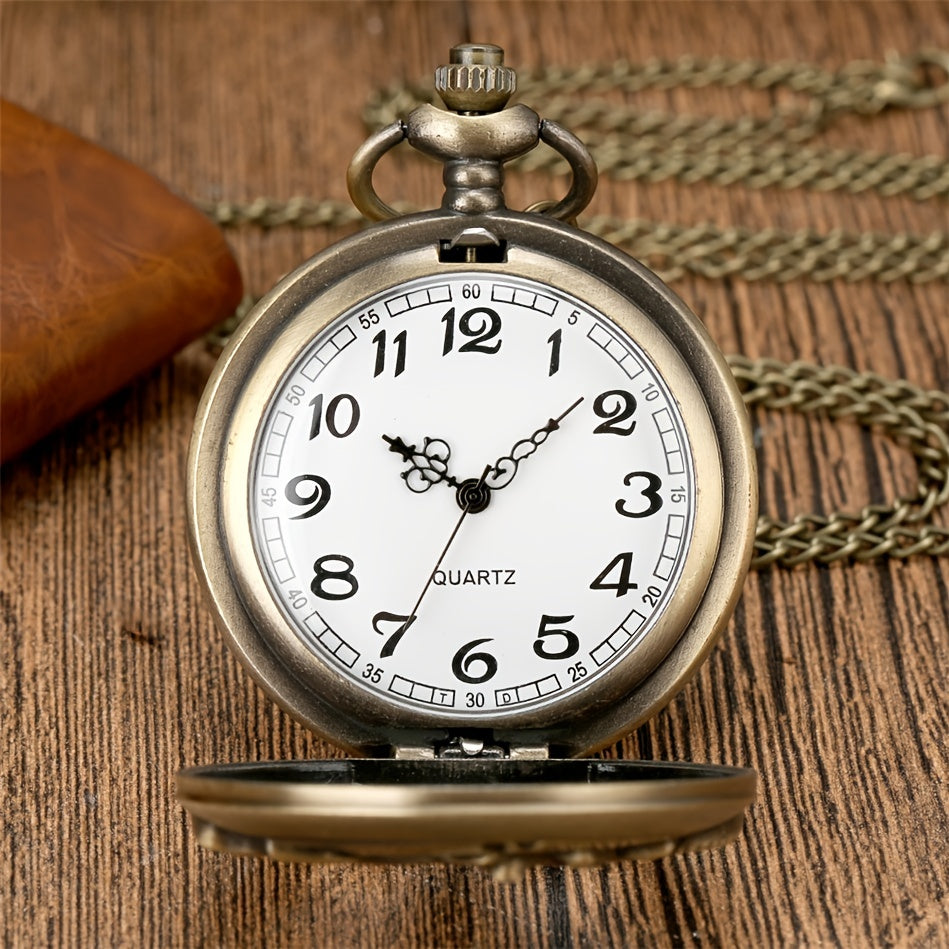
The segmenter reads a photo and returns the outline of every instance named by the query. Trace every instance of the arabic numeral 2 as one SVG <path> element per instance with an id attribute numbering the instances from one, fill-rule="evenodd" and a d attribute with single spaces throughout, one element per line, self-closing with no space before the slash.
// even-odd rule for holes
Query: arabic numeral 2
<path id="1" fill-rule="evenodd" d="M 459 332 L 470 339 L 458 347 L 457 353 L 472 353 L 495 354 L 501 349 L 501 339 L 491 345 L 487 342 L 498 336 L 502 327 L 502 321 L 498 313 L 488 307 L 476 307 L 465 312 L 456 323 Z M 455 308 L 451 307 L 444 315 L 441 320 L 445 325 L 444 339 L 442 355 L 446 356 L 453 351 L 455 344 Z"/>

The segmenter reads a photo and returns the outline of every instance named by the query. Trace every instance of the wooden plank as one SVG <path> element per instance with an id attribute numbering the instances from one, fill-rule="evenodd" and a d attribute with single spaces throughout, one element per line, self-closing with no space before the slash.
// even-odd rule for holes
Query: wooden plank
<path id="1" fill-rule="evenodd" d="M 721 646 L 691 686 L 656 720 L 610 753 L 749 764 L 761 774 L 761 793 L 742 840 L 719 853 L 595 870 L 536 870 L 520 884 L 498 884 L 478 871 L 440 868 L 300 867 L 239 860 L 200 851 L 169 791 L 172 773 L 186 763 L 339 754 L 283 715 L 250 684 L 213 629 L 185 553 L 184 466 L 192 418 L 212 361 L 197 345 L 4 468 L 0 739 L 5 755 L 4 937 L 8 944 L 431 946 L 756 944 L 931 945 L 949 940 L 946 701 L 941 672 L 949 663 L 949 578 L 945 565 L 924 561 L 754 574 Z M 453 43 L 467 39 L 500 42 L 515 67 L 680 55 L 805 59 L 832 68 L 852 59 L 949 43 L 949 7 L 944 3 L 488 3 L 5 4 L 2 9 L 3 95 L 136 161 L 186 195 L 199 199 L 344 195 L 344 166 L 363 136 L 357 113 L 373 88 L 425 76 Z M 749 283 L 688 278 L 675 284 L 727 351 L 845 364 L 944 388 L 949 385 L 945 284 Z M 603 182 L 592 212 L 754 226 L 930 231 L 945 226 L 945 203 L 772 189 Z M 911 485 L 912 471 L 901 451 L 851 428 L 768 414 L 758 418 L 764 509 L 780 512 L 880 501 Z M 945 109 L 842 120 L 822 140 L 836 146 L 947 154 Z M 230 233 L 248 285 L 258 292 L 328 240 L 323 232 Z M 768 108 L 770 97 L 742 89 L 645 93 L 639 101 L 678 111 L 729 115 Z M 401 155 L 379 171 L 379 190 L 395 200 L 434 201 L 439 187 L 433 167 Z M 555 184 L 511 181 L 517 201 Z"/>

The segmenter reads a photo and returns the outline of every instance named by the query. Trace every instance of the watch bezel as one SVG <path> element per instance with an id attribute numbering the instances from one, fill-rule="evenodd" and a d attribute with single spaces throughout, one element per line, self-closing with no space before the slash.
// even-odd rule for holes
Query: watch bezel
<path id="1" fill-rule="evenodd" d="M 437 212 L 407 217 L 368 229 L 328 249 L 288 276 L 256 306 L 222 356 L 199 407 L 189 462 L 189 526 L 194 559 L 221 628 L 249 673 L 273 699 L 307 727 L 360 754 L 401 745 L 422 745 L 466 729 L 490 729 L 498 740 L 551 746 L 557 753 L 573 755 L 601 747 L 653 715 L 685 684 L 708 653 L 735 604 L 751 553 L 756 511 L 754 458 L 746 412 L 727 364 L 695 316 L 652 273 L 611 246 L 583 232 L 538 215 L 502 212 L 476 217 Z M 436 269 L 501 271 L 544 281 L 589 304 L 635 338 L 659 365 L 689 423 L 696 466 L 696 515 L 693 539 L 676 597 L 659 622 L 667 625 L 644 664 L 652 670 L 638 677 L 621 663 L 597 680 L 587 696 L 569 696 L 542 709 L 489 714 L 481 721 L 466 715 L 400 708 L 358 687 L 303 644 L 284 619 L 265 582 L 251 543 L 247 483 L 257 428 L 241 421 L 248 406 L 266 404 L 288 367 L 326 324 L 363 298 Z M 440 244 L 471 228 L 485 228 L 506 244 L 507 263 L 439 264 Z M 318 299 L 326 316 L 305 323 L 291 319 Z M 628 313 L 617 305 L 617 296 L 632 305 Z"/>

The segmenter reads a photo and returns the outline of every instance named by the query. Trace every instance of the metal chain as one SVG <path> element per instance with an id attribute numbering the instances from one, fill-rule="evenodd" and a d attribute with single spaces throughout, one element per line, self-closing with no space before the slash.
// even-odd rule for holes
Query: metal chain
<path id="1" fill-rule="evenodd" d="M 949 102 L 949 52 L 932 50 L 882 63 L 855 61 L 834 72 L 798 62 L 769 63 L 686 57 L 671 61 L 650 60 L 638 65 L 624 61 L 570 71 L 554 68 L 518 74 L 519 97 L 544 105 L 544 116 L 570 128 L 584 140 L 602 173 L 618 180 L 659 181 L 674 177 L 689 183 L 705 180 L 727 185 L 739 182 L 750 188 L 772 187 L 857 191 L 874 190 L 885 196 L 908 194 L 918 200 L 949 197 L 949 164 L 943 156 L 890 155 L 801 145 L 846 113 L 870 115 L 891 107 L 926 108 Z M 775 108 L 765 120 L 748 117 L 735 120 L 646 112 L 589 97 L 601 92 L 636 92 L 650 88 L 733 86 L 743 84 L 759 90 L 787 89 L 806 98 L 805 108 Z M 373 96 L 363 114 L 370 129 L 385 127 L 434 95 L 430 88 L 401 84 Z M 514 163 L 526 171 L 562 169 L 562 160 L 550 150 L 538 149 Z M 944 74 L 935 80 L 926 69 Z"/>
<path id="2" fill-rule="evenodd" d="M 672 61 L 625 62 L 567 70 L 552 68 L 518 75 L 519 92 L 527 100 L 544 103 L 544 115 L 576 130 L 590 147 L 603 174 L 619 180 L 678 180 L 822 190 L 873 191 L 885 196 L 904 194 L 922 201 L 949 197 L 949 162 L 939 156 L 888 155 L 802 145 L 844 113 L 871 115 L 888 108 L 930 108 L 949 101 L 949 51 L 925 51 L 882 63 L 855 61 L 833 72 L 808 64 L 682 58 Z M 880 557 L 949 556 L 949 531 L 932 520 L 949 499 L 949 393 L 923 390 L 909 383 L 842 368 L 733 356 L 728 359 L 748 406 L 846 419 L 883 434 L 910 452 L 918 469 L 915 490 L 886 504 L 868 504 L 857 513 L 805 514 L 786 521 L 764 515 L 758 519 L 753 567 L 865 561 Z M 584 227 L 644 261 L 669 281 L 691 272 L 713 279 L 737 275 L 747 280 L 831 279 L 922 282 L 949 280 L 949 233 L 940 230 L 929 235 L 762 230 L 702 224 L 691 226 L 597 216 Z M 808 98 L 805 109 L 775 109 L 770 117 L 729 120 L 637 111 L 607 102 L 575 98 L 603 92 L 741 84 L 760 90 L 786 89 Z M 216 202 L 203 206 L 221 226 L 336 228 L 363 222 L 358 212 L 343 202 L 296 197 L 286 201 Z M 363 115 L 371 129 L 386 126 L 432 96 L 431 90 L 402 84 L 373 96 Z M 523 170 L 553 170 L 560 159 L 537 149 L 518 163 Z M 209 342 L 220 347 L 254 301 L 249 298 Z"/>

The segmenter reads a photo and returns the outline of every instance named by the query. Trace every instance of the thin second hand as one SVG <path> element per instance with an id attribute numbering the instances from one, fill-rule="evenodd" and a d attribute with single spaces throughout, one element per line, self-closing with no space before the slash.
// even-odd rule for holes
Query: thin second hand
<path id="1" fill-rule="evenodd" d="M 470 510 L 471 504 L 470 500 L 466 502 L 462 513 L 440 555 L 436 564 L 431 573 L 412 610 L 409 615 L 413 618 L 417 617 L 419 607 L 443 561 Z M 482 488 L 491 466 L 487 465 L 478 482 L 476 491 Z"/>

